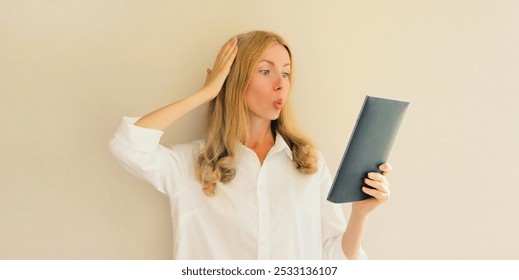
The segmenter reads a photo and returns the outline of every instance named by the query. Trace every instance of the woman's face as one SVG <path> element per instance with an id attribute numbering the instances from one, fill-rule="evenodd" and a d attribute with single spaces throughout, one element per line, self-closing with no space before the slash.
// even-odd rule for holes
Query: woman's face
<path id="1" fill-rule="evenodd" d="M 286 100 L 290 87 L 290 82 L 289 77 L 291 69 L 290 64 L 290 57 L 288 52 L 284 46 L 276 44 L 267 49 L 263 57 L 257 65 L 253 73 L 249 84 L 245 92 L 245 96 L 247 105 L 252 118 L 258 118 L 270 121 L 278 118 Z"/>

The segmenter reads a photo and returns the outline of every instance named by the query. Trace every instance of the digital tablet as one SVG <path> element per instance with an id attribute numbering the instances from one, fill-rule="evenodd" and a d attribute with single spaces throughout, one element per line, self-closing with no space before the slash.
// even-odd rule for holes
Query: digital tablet
<path id="1" fill-rule="evenodd" d="M 366 96 L 362 108 L 347 146 L 333 183 L 328 195 L 328 200 L 334 203 L 344 203 L 364 200 L 371 197 L 362 191 L 362 187 L 365 186 L 364 180 L 369 172 L 381 172 L 378 168 L 381 164 L 387 162 L 391 149 L 394 143 L 405 113 L 410 104 L 410 102 L 371 96 Z"/>

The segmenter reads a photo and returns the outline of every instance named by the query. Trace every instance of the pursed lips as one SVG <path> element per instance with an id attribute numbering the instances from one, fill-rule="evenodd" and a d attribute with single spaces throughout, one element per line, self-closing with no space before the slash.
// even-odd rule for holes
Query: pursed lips
<path id="1" fill-rule="evenodd" d="M 283 98 L 279 98 L 273 102 L 273 108 L 278 110 L 282 109 L 284 102 Z"/>

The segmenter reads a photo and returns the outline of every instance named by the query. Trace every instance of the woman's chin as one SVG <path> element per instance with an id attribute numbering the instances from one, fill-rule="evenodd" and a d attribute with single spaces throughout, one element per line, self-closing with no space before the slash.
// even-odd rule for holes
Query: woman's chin
<path id="1" fill-rule="evenodd" d="M 280 115 L 280 109 L 279 111 L 272 115 L 272 116 L 271 120 L 275 120 L 279 119 Z"/>

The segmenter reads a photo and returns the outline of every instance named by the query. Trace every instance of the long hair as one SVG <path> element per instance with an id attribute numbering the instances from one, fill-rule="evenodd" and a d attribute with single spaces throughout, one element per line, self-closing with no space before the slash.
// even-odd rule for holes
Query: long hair
<path id="1" fill-rule="evenodd" d="M 293 70 L 292 55 L 287 43 L 282 37 L 272 32 L 258 31 L 254 31 L 238 35 L 238 51 L 228 76 L 219 94 L 209 103 L 207 118 L 208 132 L 206 144 L 198 156 L 196 167 L 196 175 L 203 185 L 203 191 L 206 196 L 214 196 L 217 182 L 228 183 L 235 177 L 236 171 L 235 164 L 237 144 L 244 142 L 250 130 L 249 125 L 249 114 L 244 93 L 248 86 L 254 70 L 268 48 L 273 45 L 279 44 L 285 47 L 289 54 L 291 62 L 291 73 L 289 77 L 291 84 L 293 80 Z M 309 139 L 302 134 L 296 127 L 292 112 L 289 92 L 287 99 L 278 119 L 272 121 L 271 126 L 273 133 L 278 132 L 287 143 L 292 152 L 294 165 L 301 174 L 311 174 L 317 172 L 317 157 L 314 146 Z"/>

